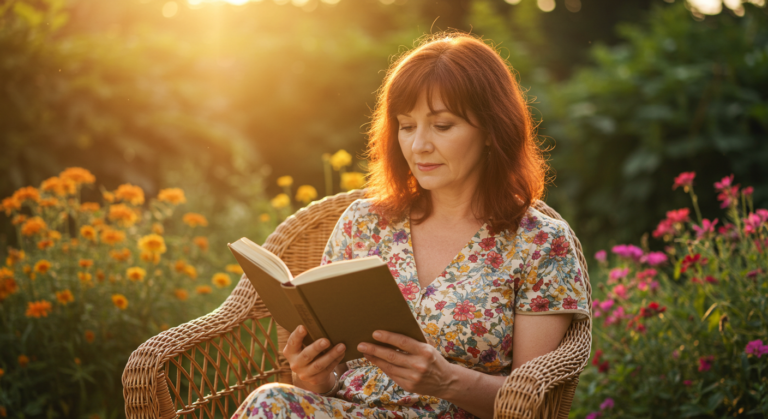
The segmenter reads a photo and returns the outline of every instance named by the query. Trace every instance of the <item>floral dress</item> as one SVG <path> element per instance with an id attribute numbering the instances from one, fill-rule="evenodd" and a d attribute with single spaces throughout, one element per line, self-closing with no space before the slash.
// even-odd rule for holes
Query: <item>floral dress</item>
<path id="1" fill-rule="evenodd" d="M 574 242 L 565 223 L 530 207 L 515 233 L 491 230 L 487 223 L 481 227 L 440 275 L 424 288 L 420 287 L 414 262 L 409 217 L 398 220 L 387 219 L 376 212 L 367 198 L 353 201 L 341 216 L 326 246 L 321 264 L 375 255 L 385 261 L 427 339 L 449 362 L 492 375 L 509 375 L 512 361 L 512 335 L 515 315 L 537 315 L 574 313 L 574 320 L 589 317 L 583 273 L 577 257 Z M 474 416 L 446 400 L 405 391 L 377 367 L 363 358 L 347 361 L 348 370 L 340 377 L 342 385 L 335 397 L 325 397 L 294 386 L 276 383 L 264 385 L 250 394 L 232 418 L 382 418 L 470 418 Z"/>

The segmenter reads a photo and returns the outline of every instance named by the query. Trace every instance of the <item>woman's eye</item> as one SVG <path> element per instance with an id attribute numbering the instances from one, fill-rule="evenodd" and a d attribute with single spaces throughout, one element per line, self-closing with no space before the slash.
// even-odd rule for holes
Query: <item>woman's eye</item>
<path id="1" fill-rule="evenodd" d="M 407 131 L 413 128 L 412 126 L 403 126 L 399 129 L 402 130 L 403 130 Z"/>
<path id="2" fill-rule="evenodd" d="M 438 130 L 445 131 L 451 128 L 453 126 L 451 125 L 435 125 L 435 126 Z"/>

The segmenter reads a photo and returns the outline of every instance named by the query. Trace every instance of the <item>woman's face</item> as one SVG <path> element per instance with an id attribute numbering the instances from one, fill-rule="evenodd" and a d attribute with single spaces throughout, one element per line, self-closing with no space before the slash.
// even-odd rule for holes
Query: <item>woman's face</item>
<path id="1" fill-rule="evenodd" d="M 399 123 L 398 139 L 403 153 L 415 178 L 423 188 L 431 191 L 444 190 L 461 190 L 467 188 L 474 190 L 480 177 L 481 164 L 489 140 L 484 140 L 481 130 L 471 125 L 461 117 L 449 112 L 443 103 L 439 94 L 433 94 L 432 108 L 436 111 L 431 113 L 426 101 L 426 93 L 422 91 L 413 110 L 409 113 L 396 115 Z M 473 124 L 478 125 L 474 116 L 470 111 L 469 116 Z"/>

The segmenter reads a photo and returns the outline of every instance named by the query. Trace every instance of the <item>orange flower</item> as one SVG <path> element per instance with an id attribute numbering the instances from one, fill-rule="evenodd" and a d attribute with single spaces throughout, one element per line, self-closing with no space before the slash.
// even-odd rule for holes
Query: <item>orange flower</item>
<path id="1" fill-rule="evenodd" d="M 121 226 L 125 227 L 129 227 L 133 225 L 136 221 L 138 217 L 135 211 L 124 204 L 116 204 L 110 206 L 108 216 L 110 220 L 118 222 Z"/>
<path id="2" fill-rule="evenodd" d="M 6 263 L 10 268 L 16 263 L 24 259 L 25 257 L 25 251 L 21 250 L 14 249 L 9 247 L 8 250 L 8 256 L 6 259 Z"/>
<path id="3" fill-rule="evenodd" d="M 199 294 L 203 295 L 204 294 L 209 294 L 212 292 L 212 288 L 209 286 L 205 285 L 201 285 L 201 286 L 196 287 L 196 293 Z"/>
<path id="4" fill-rule="evenodd" d="M 259 220 L 264 223 L 269 221 L 271 217 L 270 216 L 270 215 L 266 213 L 262 213 L 259 217 Z"/>
<path id="5" fill-rule="evenodd" d="M 2 301 L 9 296 L 13 294 L 19 290 L 18 285 L 15 280 L 11 271 L 4 268 L 0 268 L 0 301 Z M 3 270 L 8 271 L 3 273 Z M 10 273 L 10 275 L 7 274 Z"/>
<path id="6" fill-rule="evenodd" d="M 146 271 L 142 268 L 138 267 L 130 267 L 132 268 L 128 268 L 126 272 L 126 276 L 132 281 L 143 281 L 146 275 Z"/>
<path id="7" fill-rule="evenodd" d="M 68 194 L 74 194 L 76 191 L 76 183 L 70 179 L 64 179 L 57 177 L 52 177 L 42 182 L 41 190 L 48 192 L 52 192 L 60 196 L 65 196 Z"/>
<path id="8" fill-rule="evenodd" d="M 73 181 L 76 185 L 82 184 L 91 184 L 95 182 L 95 177 L 87 170 L 82 168 L 76 167 L 71 168 L 67 168 L 59 175 L 61 179 Z"/>
<path id="9" fill-rule="evenodd" d="M 44 250 L 49 248 L 53 246 L 54 244 L 53 240 L 45 239 L 40 241 L 37 243 L 37 247 L 41 250 Z"/>
<path id="10" fill-rule="evenodd" d="M 55 241 L 61 239 L 61 234 L 59 231 L 53 230 L 48 230 L 46 235 L 47 235 L 48 238 Z"/>
<path id="11" fill-rule="evenodd" d="M 225 268 L 226 271 L 232 273 L 242 275 L 243 271 L 240 265 L 238 264 L 227 264 Z"/>
<path id="12" fill-rule="evenodd" d="M 23 235 L 30 236 L 37 234 L 43 231 L 47 228 L 47 225 L 43 219 L 38 216 L 36 216 L 29 219 L 23 224 L 21 228 L 21 232 Z"/>
<path id="13" fill-rule="evenodd" d="M 190 277 L 192 279 L 196 279 L 198 274 L 197 275 L 197 271 L 195 267 L 191 265 L 187 265 L 184 269 L 184 273 Z"/>
<path id="14" fill-rule="evenodd" d="M 14 278 L 14 274 L 13 271 L 5 267 L 0 267 L 0 279 Z"/>
<path id="15" fill-rule="evenodd" d="M 105 275 L 103 271 L 99 269 L 96 273 L 96 277 L 97 279 L 100 283 L 104 281 L 105 277 Z"/>
<path id="16" fill-rule="evenodd" d="M 42 207 L 54 207 L 58 205 L 59 205 L 59 203 L 58 199 L 54 198 L 44 198 L 39 201 L 39 205 Z"/>
<path id="17" fill-rule="evenodd" d="M 14 216 L 14 218 L 12 220 L 12 224 L 14 225 L 18 225 L 24 223 L 28 218 L 27 216 L 23 214 L 21 214 Z"/>
<path id="18" fill-rule="evenodd" d="M 25 315 L 28 317 L 33 317 L 38 318 L 43 317 L 47 317 L 52 308 L 51 303 L 45 300 L 41 300 L 39 301 L 34 301 L 28 302 L 27 309 Z"/>
<path id="19" fill-rule="evenodd" d="M 67 289 L 63 291 L 58 291 L 55 293 L 56 297 L 57 300 L 60 304 L 65 305 L 71 302 L 74 302 L 74 297 L 72 293 L 69 289 Z"/>
<path id="20" fill-rule="evenodd" d="M 126 236 L 125 232 L 107 227 L 101 233 L 101 241 L 110 245 L 113 245 L 124 241 Z"/>
<path id="21" fill-rule="evenodd" d="M 142 261 L 150 262 L 155 264 L 159 263 L 160 259 L 160 254 L 151 252 L 141 252 L 140 257 Z"/>
<path id="22" fill-rule="evenodd" d="M 83 268 L 88 268 L 92 266 L 93 266 L 93 260 L 91 259 L 80 259 L 78 265 Z"/>
<path id="23" fill-rule="evenodd" d="M 87 272 L 78 272 L 78 277 L 81 282 L 82 286 L 93 286 L 92 281 L 91 283 L 92 278 L 92 274 L 91 274 Z"/>
<path id="24" fill-rule="evenodd" d="M 95 212 L 101 209 L 99 203 L 95 202 L 85 202 L 81 204 L 80 209 L 81 211 L 88 212 Z"/>
<path id="25" fill-rule="evenodd" d="M 159 191 L 158 200 L 164 202 L 168 202 L 175 205 L 186 202 L 185 195 L 183 190 L 179 188 L 167 188 Z"/>
<path id="26" fill-rule="evenodd" d="M 131 252 L 128 248 L 124 248 L 121 250 L 111 250 L 110 253 L 110 257 L 119 262 L 127 261 L 130 257 L 131 256 Z"/>
<path id="27" fill-rule="evenodd" d="M 165 253 L 167 249 L 164 240 L 162 236 L 155 234 L 150 234 L 139 239 L 138 245 L 140 249 L 144 252 L 159 254 Z"/>
<path id="28" fill-rule="evenodd" d="M 129 202 L 133 205 L 140 205 L 144 203 L 144 191 L 140 187 L 130 184 L 126 183 L 119 186 L 117 190 L 113 193 L 116 199 L 125 201 Z"/>
<path id="29" fill-rule="evenodd" d="M 30 186 L 26 187 L 23 187 L 18 190 L 14 192 L 13 196 L 20 204 L 27 200 L 38 202 L 40 199 L 40 195 L 38 189 Z"/>
<path id="30" fill-rule="evenodd" d="M 48 261 L 44 259 L 43 259 L 39 261 L 34 265 L 34 271 L 43 274 L 47 273 L 50 268 L 51 268 L 52 264 Z"/>
<path id="31" fill-rule="evenodd" d="M 174 268 L 176 272 L 183 273 L 185 270 L 186 266 L 187 266 L 185 261 L 183 260 L 177 260 L 174 264 Z"/>
<path id="32" fill-rule="evenodd" d="M 22 354 L 18 356 L 17 360 L 19 364 L 22 368 L 26 367 L 29 362 L 29 357 L 26 357 L 28 356 Z"/>
<path id="33" fill-rule="evenodd" d="M 181 301 L 184 301 L 188 299 L 188 293 L 186 290 L 182 289 L 174 289 L 174 294 L 177 299 Z"/>
<path id="34" fill-rule="evenodd" d="M 207 238 L 202 236 L 198 236 L 193 238 L 193 243 L 199 247 L 202 251 L 207 251 L 209 247 L 209 243 Z"/>
<path id="35" fill-rule="evenodd" d="M 208 221 L 203 215 L 196 213 L 186 213 L 182 218 L 183 222 L 191 227 L 202 226 L 204 227 L 208 225 Z"/>
<path id="36" fill-rule="evenodd" d="M 5 372 L 4 373 L 4 369 L 0 368 L 0 378 L 2 378 L 2 376 L 3 376 Z"/>
<path id="37" fill-rule="evenodd" d="M 229 276 L 225 273 L 215 273 L 212 279 L 212 283 L 219 288 L 222 288 L 230 285 L 231 284 L 231 280 Z"/>
<path id="38" fill-rule="evenodd" d="M 126 309 L 128 305 L 128 301 L 126 297 L 124 295 L 120 294 L 113 294 L 112 297 L 112 301 L 114 305 L 118 308 L 122 310 Z"/>
<path id="39" fill-rule="evenodd" d="M 4 210 L 6 215 L 9 216 L 13 211 L 17 211 L 21 209 L 21 203 L 13 196 L 4 198 L 2 202 L 2 206 Z"/>
<path id="40" fill-rule="evenodd" d="M 87 343 L 92 343 L 95 339 L 95 334 L 94 332 L 90 330 L 86 330 L 84 333 L 84 337 Z"/>
<path id="41" fill-rule="evenodd" d="M 105 190 L 102 194 L 105 201 L 109 203 L 113 203 L 115 199 L 115 197 L 113 193 L 106 191 Z"/>
<path id="42" fill-rule="evenodd" d="M 97 234 L 96 231 L 93 226 L 87 225 L 86 225 L 80 228 L 80 235 L 89 240 L 93 242 L 95 242 L 97 238 Z"/>
<path id="43" fill-rule="evenodd" d="M 155 222 L 152 226 L 152 232 L 155 234 L 161 235 L 164 233 L 164 229 L 162 224 L 160 223 Z"/>

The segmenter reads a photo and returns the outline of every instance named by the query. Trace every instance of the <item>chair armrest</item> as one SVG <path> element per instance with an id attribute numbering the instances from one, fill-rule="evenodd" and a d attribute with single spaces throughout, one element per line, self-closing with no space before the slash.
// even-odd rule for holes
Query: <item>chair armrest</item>
<path id="1" fill-rule="evenodd" d="M 494 406 L 494 418 L 498 419 L 527 418 L 531 419 L 542 417 L 545 409 L 551 412 L 547 417 L 557 417 L 565 408 L 566 418 L 573 395 L 550 397 L 553 391 L 564 391 L 564 386 L 568 384 L 575 388 L 579 375 L 587 364 L 591 346 L 591 320 L 573 321 L 557 349 L 529 361 L 511 372 L 497 394 Z M 567 406 L 560 406 L 559 403 L 567 403 Z"/>

